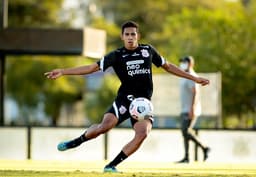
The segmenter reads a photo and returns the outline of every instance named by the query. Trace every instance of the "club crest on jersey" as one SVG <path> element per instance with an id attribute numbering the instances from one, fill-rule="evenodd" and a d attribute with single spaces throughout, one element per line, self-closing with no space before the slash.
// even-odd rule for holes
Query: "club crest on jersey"
<path id="1" fill-rule="evenodd" d="M 149 53 L 148 50 L 144 49 L 142 49 L 141 52 L 143 57 L 149 57 Z"/>
<path id="2" fill-rule="evenodd" d="M 126 106 L 121 105 L 119 108 L 119 110 L 120 114 L 124 114 L 127 110 L 125 107 Z"/>

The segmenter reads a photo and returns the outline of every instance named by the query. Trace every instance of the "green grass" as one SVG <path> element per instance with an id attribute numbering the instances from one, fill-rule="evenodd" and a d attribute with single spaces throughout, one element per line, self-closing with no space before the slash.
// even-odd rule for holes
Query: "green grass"
<path id="1" fill-rule="evenodd" d="M 73 172 L 56 172 L 36 171 L 4 171 L 4 172 L 0 174 L 1 177 L 13 177 L 11 176 L 28 177 L 114 177 L 164 177 L 255 177 L 255 173 L 254 175 L 234 174 L 205 174 L 187 173 L 183 174 L 167 173 L 145 173 L 147 172 L 131 173 L 111 174 L 110 173 L 106 174 L 107 173 L 91 172 L 81 172 L 77 171 Z"/>
<path id="2" fill-rule="evenodd" d="M 156 163 L 152 162 L 129 162 L 131 161 L 124 162 L 117 167 L 122 173 L 115 174 L 107 173 L 103 173 L 102 170 L 106 162 L 102 161 L 85 162 L 83 161 L 43 161 L 9 160 L 0 160 L 0 177 L 11 177 L 15 176 L 20 177 L 114 177 L 181 177 L 256 177 L 256 164 L 244 164 L 210 163 L 201 163 L 181 164 L 177 164 L 160 162 Z"/>

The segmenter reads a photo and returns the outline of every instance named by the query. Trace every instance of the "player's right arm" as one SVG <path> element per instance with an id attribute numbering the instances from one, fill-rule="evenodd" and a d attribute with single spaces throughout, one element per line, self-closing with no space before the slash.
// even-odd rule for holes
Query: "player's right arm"
<path id="1" fill-rule="evenodd" d="M 96 63 L 92 63 L 94 64 L 82 66 L 70 68 L 60 69 L 55 69 L 51 71 L 44 73 L 45 76 L 50 79 L 56 79 L 64 75 L 84 75 L 92 73 L 97 71 L 101 69 L 100 68 L 98 64 Z"/>

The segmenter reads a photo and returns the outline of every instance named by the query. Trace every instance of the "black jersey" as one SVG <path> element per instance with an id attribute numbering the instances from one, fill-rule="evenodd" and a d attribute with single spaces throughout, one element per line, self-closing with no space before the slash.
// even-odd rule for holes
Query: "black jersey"
<path id="1" fill-rule="evenodd" d="M 140 44 L 135 50 L 128 50 L 123 47 L 118 49 L 111 52 L 105 56 L 99 61 L 97 63 L 100 67 L 102 71 L 105 71 L 107 68 L 112 67 L 119 78 L 121 82 L 121 85 L 118 91 L 118 96 L 122 96 L 133 95 L 136 97 L 145 97 L 149 99 L 151 98 L 153 92 L 152 69 L 152 63 L 158 67 L 162 66 L 165 62 L 165 59 L 159 55 L 157 51 L 153 47 L 149 45 Z"/>

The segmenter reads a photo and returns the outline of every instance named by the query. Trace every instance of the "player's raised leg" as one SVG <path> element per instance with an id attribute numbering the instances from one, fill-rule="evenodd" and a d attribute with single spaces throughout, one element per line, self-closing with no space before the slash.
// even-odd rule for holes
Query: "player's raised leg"
<path id="1" fill-rule="evenodd" d="M 134 125 L 135 135 L 133 139 L 127 144 L 124 146 L 122 150 L 110 163 L 105 166 L 104 171 L 105 172 L 118 172 L 116 168 L 116 166 L 128 157 L 135 152 L 136 152 L 148 135 L 152 128 L 152 123 L 150 119 L 146 119 L 146 120 L 136 122 Z"/>
<path id="2" fill-rule="evenodd" d="M 105 133 L 109 130 L 111 129 L 117 124 L 118 120 L 113 113 L 106 113 L 101 123 L 99 124 L 94 124 L 89 127 L 82 135 L 72 140 L 59 143 L 57 147 L 58 150 L 60 151 L 64 151 L 69 149 L 74 148 L 78 146 L 87 141 L 95 138 L 101 134 Z"/>

